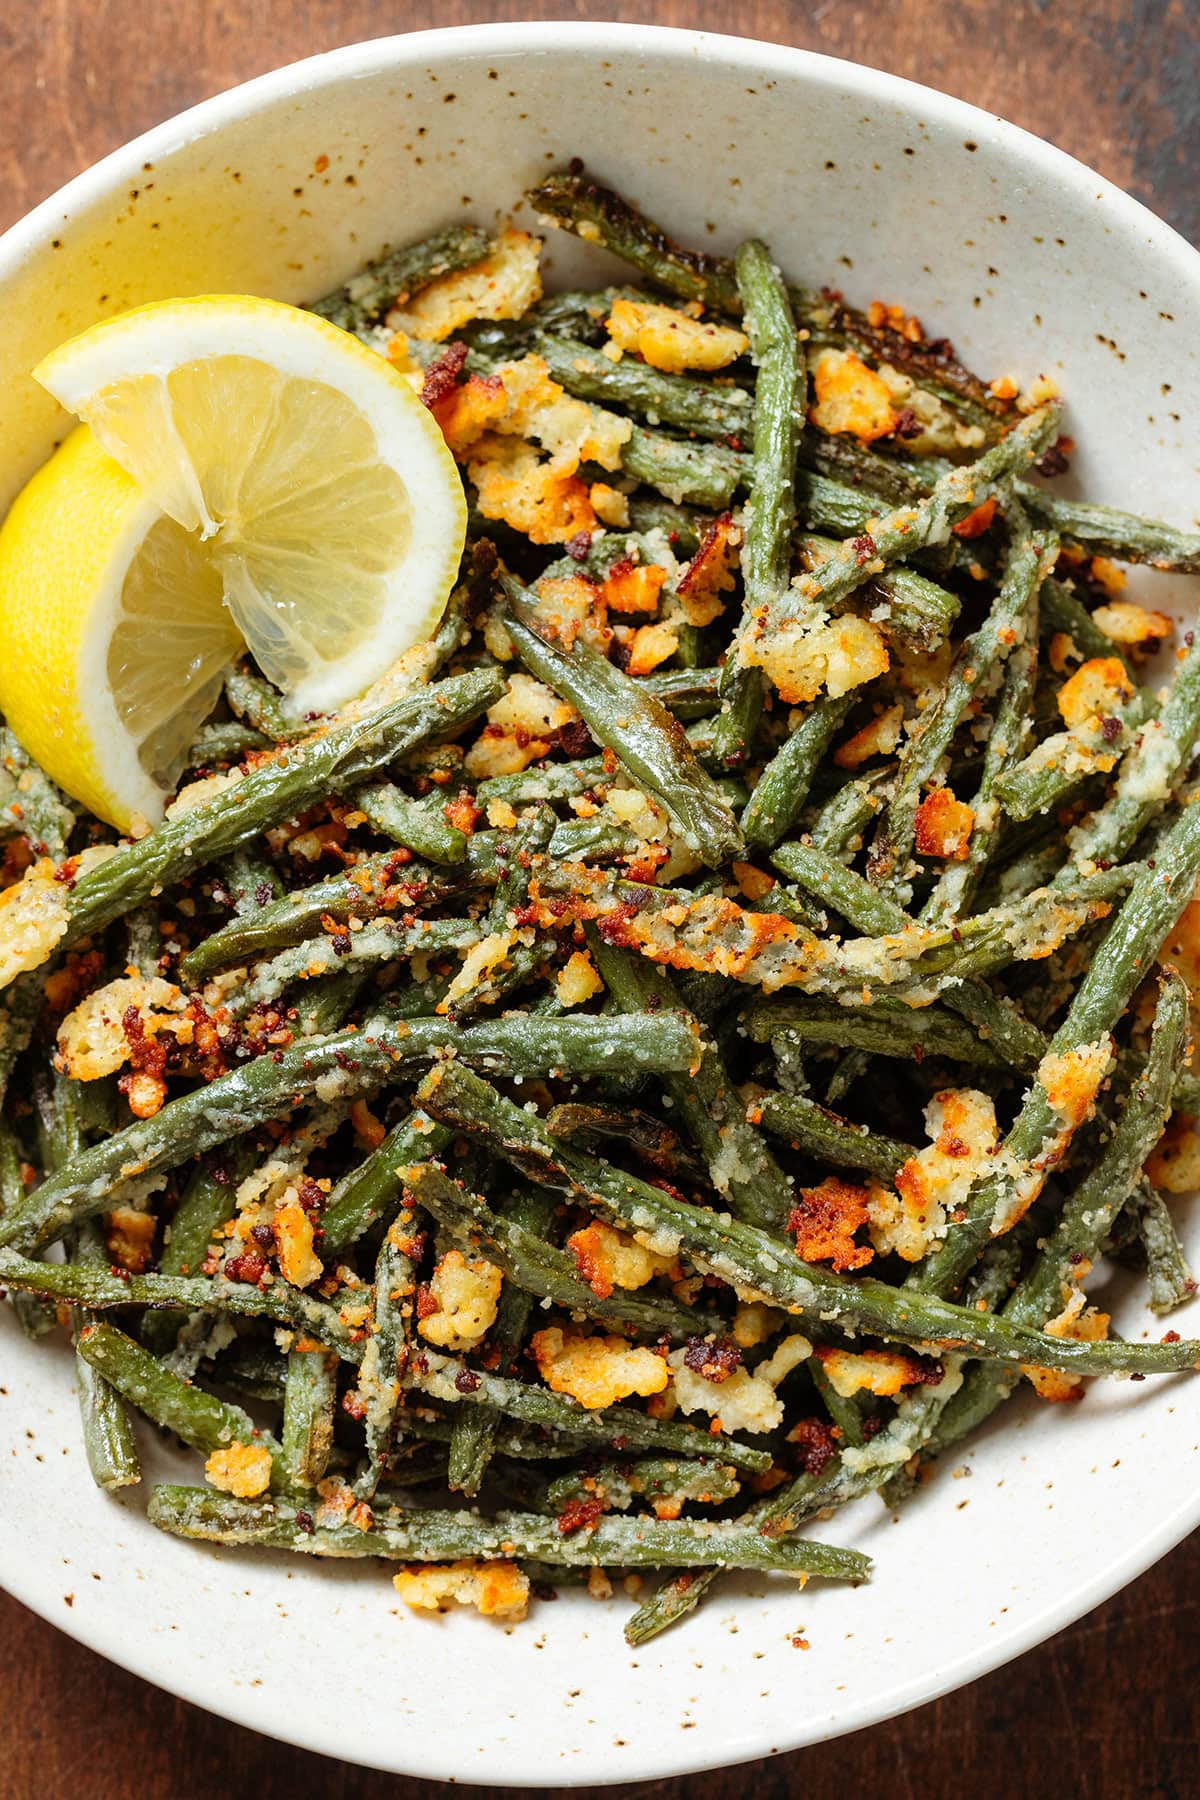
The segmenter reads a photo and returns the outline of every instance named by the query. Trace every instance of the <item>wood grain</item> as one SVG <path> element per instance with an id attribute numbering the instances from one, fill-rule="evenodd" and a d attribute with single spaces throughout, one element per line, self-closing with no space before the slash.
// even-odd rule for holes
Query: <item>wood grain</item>
<path id="1" fill-rule="evenodd" d="M 740 1770 L 600 1792 L 679 1800 L 730 1800 L 752 1788 L 757 1800 L 852 1800 L 865 1793 L 932 1800 L 969 1790 L 976 1800 L 1054 1790 L 1082 1800 L 1187 1800 L 1197 1792 L 1197 1730 L 1200 1723 L 1200 1539 L 1194 1539 L 1098 1612 L 1012 1666 L 907 1717 L 837 1743 Z M 1200 238 L 1200 194 L 1193 168 L 1200 115 L 1200 10 L 1192 0 L 820 0 L 660 1 L 652 6 L 604 0 L 600 4 L 537 8 L 538 17 L 648 20 L 789 42 L 878 66 L 959 95 L 1049 138 L 1131 190 L 1195 241 Z M 0 7 L 0 227 L 7 225 L 72 175 L 140 130 L 216 91 L 292 59 L 356 39 L 456 23 L 530 17 L 524 4 L 367 0 L 6 0 Z M 337 1800 L 430 1800 L 437 1786 L 382 1777 L 276 1745 L 145 1687 L 0 1595 L 0 1797 L 36 1800 L 86 1793 L 90 1800 L 288 1799 L 300 1792 Z"/>

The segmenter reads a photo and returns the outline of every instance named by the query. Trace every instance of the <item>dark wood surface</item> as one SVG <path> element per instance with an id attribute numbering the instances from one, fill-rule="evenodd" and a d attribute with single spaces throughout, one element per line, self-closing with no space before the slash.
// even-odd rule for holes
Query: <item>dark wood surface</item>
<path id="1" fill-rule="evenodd" d="M 199 99 L 282 63 L 359 38 L 480 20 L 543 17 L 651 20 L 788 42 L 879 66 L 969 99 L 1055 141 L 1149 203 L 1193 241 L 1200 240 L 1200 187 L 1195 178 L 1200 126 L 1200 11 L 1195 0 L 814 0 L 675 0 L 552 7 L 451 0 L 404 5 L 386 0 L 0 0 L 0 229 L 72 175 L 131 136 Z M 1103 1608 L 1016 1664 L 902 1719 L 830 1745 L 737 1770 L 600 1792 L 680 1800 L 728 1800 L 751 1790 L 758 1799 L 854 1800 L 868 1793 L 927 1800 L 968 1792 L 977 1798 L 1051 1792 L 1085 1800 L 1184 1800 L 1200 1791 L 1199 1535 Z M 183 1704 L 116 1669 L 0 1594 L 0 1798 L 18 1800 L 86 1794 L 89 1800 L 281 1799 L 302 1793 L 336 1800 L 430 1800 L 439 1785 L 374 1775 L 277 1745 Z"/>

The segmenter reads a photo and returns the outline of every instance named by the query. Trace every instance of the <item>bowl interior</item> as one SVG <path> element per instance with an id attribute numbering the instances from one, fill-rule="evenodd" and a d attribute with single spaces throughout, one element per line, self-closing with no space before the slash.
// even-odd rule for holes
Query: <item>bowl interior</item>
<path id="1" fill-rule="evenodd" d="M 0 241 L 0 375 L 7 401 L 0 455 L 0 507 L 44 457 L 66 424 L 27 373 L 44 351 L 95 319 L 157 296 L 247 290 L 299 301 L 321 293 L 383 247 L 454 219 L 504 220 L 529 181 L 573 155 L 638 199 L 684 241 L 724 249 L 759 234 L 796 278 L 902 302 L 988 374 L 1053 374 L 1067 395 L 1079 492 L 1193 523 L 1200 393 L 1200 260 L 1164 227 L 1097 177 L 1009 127 L 921 88 L 798 52 L 684 33 L 550 25 L 430 34 L 360 46 L 236 90 L 109 159 Z M 875 1501 L 820 1530 L 877 1556 L 876 1579 L 855 1593 L 728 1580 L 689 1626 L 636 1654 L 622 1646 L 623 1607 L 568 1594 L 507 1634 L 465 1614 L 430 1622 L 405 1612 L 380 1568 L 307 1567 L 251 1553 L 226 1556 L 158 1537 L 142 1520 L 140 1497 L 107 1500 L 90 1487 L 79 1443 L 68 1358 L 21 1340 L 6 1309 L 0 1320 L 0 1429 L 14 1453 L 0 1460 L 0 1574 L 15 1594 L 138 1672 L 218 1711 L 317 1749 L 416 1774 L 523 1785 L 634 1779 L 758 1755 L 863 1725 L 978 1674 L 1069 1621 L 1160 1554 L 1197 1520 L 1198 1390 L 1180 1381 L 1111 1386 L 1071 1411 L 1027 1406 L 941 1473 L 895 1524 Z M 616 266 L 552 234 L 547 262 L 555 284 L 608 278 Z M 1137 1300 L 1116 1300 L 1127 1336 L 1162 1333 Z"/>

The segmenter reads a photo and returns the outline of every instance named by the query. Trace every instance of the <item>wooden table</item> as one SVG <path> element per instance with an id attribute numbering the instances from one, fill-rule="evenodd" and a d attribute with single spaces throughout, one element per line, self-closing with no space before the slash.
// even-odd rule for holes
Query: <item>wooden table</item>
<path id="1" fill-rule="evenodd" d="M 658 21 L 784 41 L 873 64 L 959 95 L 1048 137 L 1144 199 L 1194 241 L 1200 240 L 1200 191 L 1185 160 L 1200 131 L 1200 14 L 1189 0 L 814 0 L 802 6 L 783 0 L 661 0 L 654 8 L 618 0 L 536 9 L 508 0 L 489 6 L 465 0 L 392 4 L 379 0 L 6 0 L 0 8 L 0 228 L 9 224 L 70 176 L 125 140 L 197 100 L 277 65 L 342 43 L 402 30 L 531 15 Z M 665 1800 L 725 1800 L 752 1787 L 759 1800 L 803 1792 L 812 1800 L 877 1793 L 934 1800 L 969 1789 L 974 1798 L 1046 1791 L 1084 1800 L 1182 1800 L 1198 1791 L 1200 1535 L 1096 1613 L 1014 1665 L 905 1718 L 832 1745 L 747 1768 L 636 1788 Z M 53 1800 L 80 1792 L 98 1800 L 200 1800 L 201 1796 L 279 1800 L 304 1791 L 327 1800 L 424 1800 L 439 1785 L 378 1776 L 282 1747 L 181 1703 L 121 1672 L 0 1595 L 0 1795 L 7 1800 Z"/>

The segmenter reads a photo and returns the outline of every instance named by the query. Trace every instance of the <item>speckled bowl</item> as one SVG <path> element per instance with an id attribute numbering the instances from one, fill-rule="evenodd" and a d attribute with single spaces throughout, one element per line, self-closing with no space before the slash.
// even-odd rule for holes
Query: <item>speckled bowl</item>
<path id="1" fill-rule="evenodd" d="M 380 247 L 458 217 L 498 220 L 539 172 L 577 153 L 690 241 L 728 248 L 752 229 L 797 277 L 903 301 L 986 371 L 1056 375 L 1069 398 L 1077 478 L 1089 494 L 1192 522 L 1200 399 L 1200 257 L 1160 222 L 1097 175 L 1015 128 L 928 90 L 858 67 L 775 46 L 656 29 L 549 23 L 448 31 L 377 41 L 304 62 L 212 100 L 117 152 L 47 202 L 0 241 L 0 382 L 7 400 L 0 449 L 0 506 L 44 457 L 65 423 L 27 374 L 43 351 L 100 316 L 161 295 L 240 289 L 300 300 L 324 291 Z M 327 1753 L 422 1776 L 529 1786 L 656 1777 L 791 1748 L 869 1724 L 981 1675 L 1072 1621 L 1162 1555 L 1200 1519 L 1200 1389 L 1179 1378 L 1097 1388 L 1080 1409 L 1026 1407 L 980 1438 L 895 1521 L 870 1500 L 823 1530 L 876 1556 L 876 1577 L 860 1591 L 727 1579 L 692 1622 L 637 1655 L 622 1646 L 624 1604 L 565 1595 L 510 1633 L 466 1613 L 426 1621 L 399 1608 L 383 1568 L 305 1565 L 255 1553 L 222 1554 L 160 1537 L 144 1522 L 141 1491 L 110 1501 L 92 1489 L 81 1454 L 69 1361 L 59 1349 L 29 1347 L 4 1309 L 0 1334 L 0 1574 L 14 1595 L 113 1659 L 213 1712 Z M 600 257 L 553 239 L 550 263 L 557 280 L 614 273 Z M 1162 1331 L 1136 1299 L 1115 1297 L 1119 1327 L 1132 1338 Z"/>

